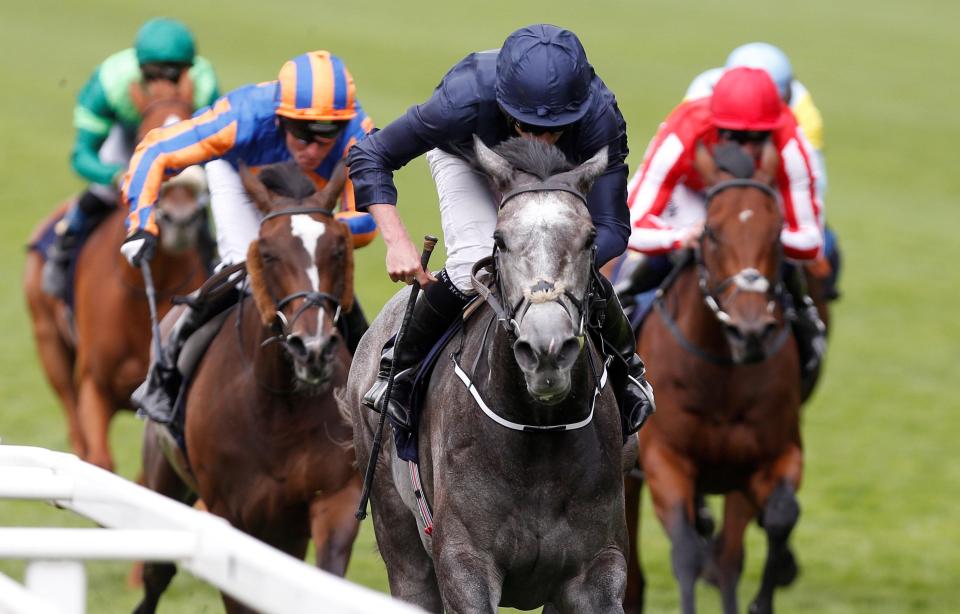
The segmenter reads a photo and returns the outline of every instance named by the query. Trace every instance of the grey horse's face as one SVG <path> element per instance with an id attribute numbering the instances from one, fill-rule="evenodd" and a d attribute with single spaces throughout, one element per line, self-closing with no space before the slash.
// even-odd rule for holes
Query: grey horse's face
<path id="1" fill-rule="evenodd" d="M 190 175 L 186 170 L 181 174 L 189 176 L 173 178 L 164 186 L 157 204 L 156 218 L 160 231 L 160 239 L 165 250 L 174 253 L 181 253 L 194 248 L 198 245 L 204 222 L 205 211 L 200 202 L 200 195 L 206 189 L 202 170 L 192 166 Z"/>
<path id="2" fill-rule="evenodd" d="M 574 194 L 561 189 L 524 192 L 510 198 L 501 210 L 495 235 L 498 252 L 498 270 L 505 309 L 514 310 L 514 356 L 524 375 L 528 391 L 539 403 L 551 405 L 564 401 L 571 389 L 571 372 L 583 346 L 584 324 L 580 304 L 589 288 L 596 232 L 584 202 Z M 537 178 L 514 170 L 504 159 L 478 142 L 477 149 L 480 164 L 504 193 L 517 187 L 536 182 Z M 607 167 L 606 149 L 581 166 L 551 178 L 550 185 L 561 185 L 580 194 L 586 194 L 595 178 Z"/>

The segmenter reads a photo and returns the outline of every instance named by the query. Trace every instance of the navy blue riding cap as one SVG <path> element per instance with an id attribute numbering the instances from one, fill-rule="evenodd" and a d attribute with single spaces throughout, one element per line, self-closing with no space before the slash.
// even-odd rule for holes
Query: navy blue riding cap
<path id="1" fill-rule="evenodd" d="M 497 64 L 496 99 L 505 112 L 522 123 L 551 128 L 569 125 L 581 119 L 589 109 L 593 69 L 578 38 L 570 31 L 547 24 L 536 24 L 517 30 L 506 39 L 499 53 Z"/>

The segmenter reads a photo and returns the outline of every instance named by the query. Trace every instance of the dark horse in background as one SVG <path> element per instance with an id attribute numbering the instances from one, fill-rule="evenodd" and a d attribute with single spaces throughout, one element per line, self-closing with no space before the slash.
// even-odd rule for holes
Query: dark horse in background
<path id="1" fill-rule="evenodd" d="M 118 205 L 90 234 L 79 253 L 75 265 L 73 313 L 63 301 L 43 293 L 41 279 L 44 256 L 34 249 L 27 256 L 24 285 L 39 357 L 48 380 L 62 403 L 67 419 L 69 440 L 74 453 L 93 464 L 112 470 L 114 465 L 108 442 L 108 425 L 116 410 L 130 407 L 130 395 L 147 373 L 150 338 L 150 321 L 141 273 L 127 263 L 118 250 L 125 236 L 126 207 Z M 205 220 L 197 191 L 204 183 L 189 176 L 202 170 L 190 169 L 165 185 L 156 209 L 161 241 L 152 268 L 158 296 L 158 312 L 161 317 L 171 308 L 170 297 L 196 289 L 206 277 L 206 268 L 197 246 Z M 184 78 L 179 85 L 163 80 L 132 84 L 132 96 L 143 116 L 137 139 L 152 129 L 179 119 L 188 118 L 192 112 L 192 83 Z M 66 203 L 40 225 L 30 242 L 34 245 L 42 232 L 64 213 Z"/>
<path id="2" fill-rule="evenodd" d="M 725 614 L 738 612 L 737 588 L 744 560 L 743 538 L 746 527 L 756 517 L 767 534 L 768 550 L 760 590 L 750 607 L 751 612 L 772 613 L 774 588 L 792 583 L 798 568 L 787 541 L 800 515 L 796 495 L 801 479 L 803 458 L 799 420 L 802 396 L 797 346 L 785 312 L 780 234 L 784 222 L 775 192 L 769 187 L 779 162 L 775 150 L 768 146 L 755 177 L 738 179 L 719 171 L 709 152 L 700 147 L 695 165 L 708 184 L 707 219 L 693 263 L 677 272 L 644 324 L 637 347 L 649 364 L 648 375 L 657 393 L 658 411 L 639 434 L 641 467 L 652 494 L 654 509 L 671 542 L 673 571 L 679 583 L 683 613 L 694 613 L 694 583 L 701 576 L 719 587 Z M 697 512 L 704 494 L 724 494 L 723 526 L 718 536 L 703 527 Z M 642 609 L 643 577 L 634 555 L 631 560 L 626 611 Z M 628 485 L 627 512 L 632 534 L 637 526 L 639 484 Z"/>
<path id="3" fill-rule="evenodd" d="M 496 612 L 499 605 L 530 609 L 544 605 L 562 612 L 622 612 L 627 540 L 623 509 L 623 441 L 615 396 L 605 381 L 604 363 L 580 324 L 592 276 L 595 231 L 583 198 L 607 164 L 605 149 L 573 170 L 559 150 L 530 139 L 511 139 L 492 151 L 474 139 L 479 164 L 508 199 L 503 203 L 496 231 L 495 276 L 499 291 L 482 305 L 440 355 L 428 387 L 419 424 L 419 475 L 397 455 L 394 439 L 387 437 L 372 490 L 373 520 L 379 549 L 385 561 L 392 595 L 434 612 Z M 398 328 L 407 292 L 401 291 L 387 304 L 358 347 L 342 407 L 353 415 L 355 444 L 360 467 L 368 462 L 377 415 L 361 405 L 362 396 L 374 381 L 382 345 Z M 432 525 L 428 525 L 418 506 L 432 507 Z"/>
<path id="4" fill-rule="evenodd" d="M 350 425 L 340 413 L 332 391 L 346 382 L 351 358 L 336 325 L 341 313 L 354 308 L 352 239 L 348 227 L 332 217 L 329 207 L 335 200 L 314 192 L 313 183 L 291 164 L 265 168 L 261 180 L 242 168 L 242 181 L 263 215 L 258 238 L 250 246 L 245 267 L 251 292 L 228 315 L 193 372 L 183 407 L 186 457 L 164 444 L 165 427 L 149 421 L 144 433 L 144 480 L 148 488 L 189 504 L 199 496 L 209 511 L 228 520 L 233 526 L 301 560 L 312 537 L 318 568 L 343 576 L 359 526 L 354 514 L 360 496 L 361 480 L 355 468 Z M 154 612 L 159 598 L 176 572 L 175 564 L 147 563 L 143 572 L 145 595 L 137 613 Z M 224 595 L 227 612 L 247 612 L 245 607 Z M 163 323 L 168 329 L 180 313 L 172 311 Z"/>

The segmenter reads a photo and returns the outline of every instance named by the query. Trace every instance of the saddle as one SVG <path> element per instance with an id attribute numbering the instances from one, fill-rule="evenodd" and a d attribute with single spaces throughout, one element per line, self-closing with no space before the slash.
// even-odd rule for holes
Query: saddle
<path id="1" fill-rule="evenodd" d="M 68 265 L 68 284 L 65 295 L 64 300 L 71 313 L 75 310 L 75 291 L 74 284 L 78 257 L 86 242 L 97 227 L 112 211 L 106 210 L 99 213 L 91 214 L 82 230 L 76 236 L 76 243 Z M 45 263 L 48 258 L 48 250 L 55 242 L 57 238 L 56 226 L 63 221 L 69 208 L 65 208 L 63 212 L 50 220 L 43 228 L 35 240 L 27 244 L 27 250 L 37 252 Z"/>

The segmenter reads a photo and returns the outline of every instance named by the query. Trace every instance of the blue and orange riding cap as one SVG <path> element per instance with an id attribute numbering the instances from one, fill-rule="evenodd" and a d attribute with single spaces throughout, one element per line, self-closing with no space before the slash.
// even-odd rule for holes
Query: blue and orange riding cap
<path id="1" fill-rule="evenodd" d="M 317 50 L 300 55 L 285 63 L 279 72 L 280 92 L 280 101 L 276 111 L 277 115 L 298 120 L 323 121 L 346 121 L 355 117 L 357 113 L 356 109 L 355 86 L 352 76 L 338 57 L 324 50 Z"/>

